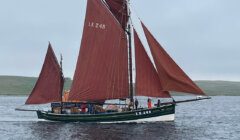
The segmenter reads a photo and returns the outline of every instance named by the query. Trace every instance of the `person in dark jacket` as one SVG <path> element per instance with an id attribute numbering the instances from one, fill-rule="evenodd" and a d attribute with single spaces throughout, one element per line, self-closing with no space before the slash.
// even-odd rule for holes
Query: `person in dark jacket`
<path id="1" fill-rule="evenodd" d="M 160 99 L 158 99 L 157 103 L 157 107 L 160 107 L 161 105 Z"/>
<path id="2" fill-rule="evenodd" d="M 137 99 L 135 99 L 135 108 L 137 111 L 139 103 Z"/>

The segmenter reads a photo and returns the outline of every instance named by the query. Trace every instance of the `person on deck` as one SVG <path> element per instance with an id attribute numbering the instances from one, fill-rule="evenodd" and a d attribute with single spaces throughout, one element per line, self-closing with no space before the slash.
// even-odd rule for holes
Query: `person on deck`
<path id="1" fill-rule="evenodd" d="M 128 110 L 133 110 L 134 108 L 134 100 L 132 99 L 131 98 L 128 104 Z"/>
<path id="2" fill-rule="evenodd" d="M 135 108 L 137 111 L 139 103 L 137 99 L 135 99 Z"/>
<path id="3" fill-rule="evenodd" d="M 87 104 L 88 112 L 89 114 L 93 114 L 93 104 Z"/>
<path id="4" fill-rule="evenodd" d="M 82 105 L 81 103 L 81 113 L 86 113 L 87 104 L 83 103 Z"/>
<path id="5" fill-rule="evenodd" d="M 158 99 L 157 103 L 157 107 L 160 107 L 161 105 L 160 99 Z"/>
<path id="6" fill-rule="evenodd" d="M 133 108 L 134 106 L 134 100 L 132 99 L 128 99 L 126 100 L 128 107 L 128 109 L 129 111 L 135 109 Z"/>
<path id="7" fill-rule="evenodd" d="M 147 102 L 148 106 L 149 109 L 152 108 L 152 103 L 150 98 L 148 98 L 148 104 Z"/>

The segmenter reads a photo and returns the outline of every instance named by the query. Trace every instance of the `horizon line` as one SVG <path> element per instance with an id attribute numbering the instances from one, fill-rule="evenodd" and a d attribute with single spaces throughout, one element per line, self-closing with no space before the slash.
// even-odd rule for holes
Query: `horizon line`
<path id="1" fill-rule="evenodd" d="M 224 79 L 191 79 L 194 81 L 214 81 L 218 82 L 216 81 L 223 82 L 240 82 L 240 80 L 236 80 Z M 18 77 L 33 78 L 38 78 L 38 76 L 31 76 L 17 75 L 10 75 L 6 74 L 5 76 L 5 74 L 1 75 L 0 73 L 0 77 Z M 73 80 L 73 78 L 68 76 L 64 78 L 68 78 L 72 80 Z"/>

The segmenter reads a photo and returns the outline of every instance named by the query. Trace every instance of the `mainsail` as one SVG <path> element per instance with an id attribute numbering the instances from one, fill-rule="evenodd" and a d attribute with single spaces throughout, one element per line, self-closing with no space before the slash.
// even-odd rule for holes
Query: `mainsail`
<path id="1" fill-rule="evenodd" d="M 93 101 L 112 99 L 126 98 L 129 96 L 128 91 L 129 91 L 128 78 L 128 59 L 127 38 L 125 32 L 122 27 L 102 0 L 88 0 L 87 7 L 84 29 L 83 34 L 80 51 L 76 68 L 71 89 L 69 98 L 70 100 Z"/>
<path id="2" fill-rule="evenodd" d="M 153 56 L 158 73 L 160 81 L 164 91 L 173 91 L 190 93 L 200 95 L 205 95 L 203 91 L 187 76 L 184 72 L 174 61 L 167 53 L 157 41 L 150 32 L 144 24 L 142 22 L 142 26 L 148 42 L 150 47 L 151 52 Z"/>
<path id="3" fill-rule="evenodd" d="M 150 60 L 138 36 L 138 35 L 134 29 L 135 50 L 136 66 L 136 95 L 139 96 L 140 96 L 161 97 L 166 98 L 170 97 L 170 95 L 167 91 L 163 91 L 158 74 L 156 70 Z"/>
<path id="4" fill-rule="evenodd" d="M 53 102 L 57 102 L 61 101 L 62 96 L 61 95 L 64 82 L 62 72 L 55 55 L 50 43 L 49 44 L 48 49 L 43 66 L 39 77 L 34 88 L 31 93 L 25 104 L 41 104 Z"/>

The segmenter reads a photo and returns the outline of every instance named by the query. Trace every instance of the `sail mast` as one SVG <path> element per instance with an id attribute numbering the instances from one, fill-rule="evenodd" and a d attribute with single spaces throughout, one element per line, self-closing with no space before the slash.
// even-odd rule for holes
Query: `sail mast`
<path id="1" fill-rule="evenodd" d="M 131 27 L 131 20 L 129 20 L 128 23 L 127 31 L 128 35 L 128 41 L 129 45 L 128 43 L 129 47 L 128 49 L 129 55 L 129 82 L 130 86 L 129 89 L 130 99 L 133 100 L 133 95 L 134 97 L 133 92 L 133 79 L 132 66 L 133 68 L 132 61 L 132 41 L 131 36 L 132 38 Z M 129 6 L 130 0 L 126 0 L 128 11 L 128 16 L 130 19 L 131 13 Z"/>
<path id="2" fill-rule="evenodd" d="M 61 112 L 62 114 L 63 106 L 63 96 L 62 98 L 63 94 L 62 96 L 64 83 L 65 82 L 65 81 L 63 73 L 63 66 L 62 61 L 63 63 L 63 57 L 61 53 L 60 55 L 60 69 L 61 75 L 62 79 L 61 77 L 62 82 L 60 83 L 63 83 L 63 85 L 61 87 L 60 94 L 59 92 L 61 99 Z"/>

